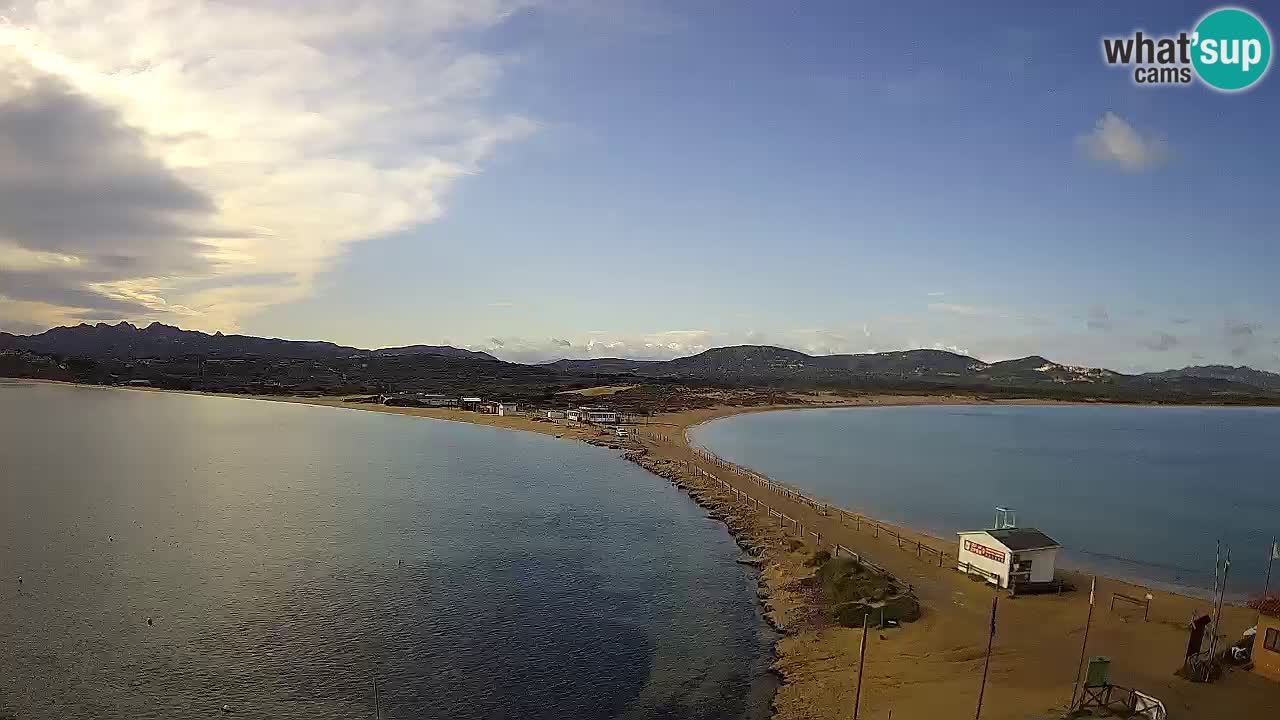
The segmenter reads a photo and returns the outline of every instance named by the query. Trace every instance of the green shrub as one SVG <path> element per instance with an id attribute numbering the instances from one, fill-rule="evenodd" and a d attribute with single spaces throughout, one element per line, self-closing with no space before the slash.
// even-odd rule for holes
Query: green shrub
<path id="1" fill-rule="evenodd" d="M 896 589 L 892 578 L 869 570 L 855 559 L 849 558 L 836 558 L 821 566 L 818 573 L 819 580 L 825 597 L 830 605 L 834 606 L 857 601 L 867 601 L 876 602 L 892 594 Z"/>
<path id="2" fill-rule="evenodd" d="M 813 555 L 806 563 L 807 566 L 812 567 L 821 567 L 831 560 L 831 553 L 826 550 L 818 550 Z"/>
<path id="3" fill-rule="evenodd" d="M 835 606 L 832 611 L 833 621 L 844 627 L 861 628 L 864 620 L 873 610 L 870 606 L 860 602 L 853 602 Z M 875 614 L 867 619 L 868 624 L 874 620 Z"/>

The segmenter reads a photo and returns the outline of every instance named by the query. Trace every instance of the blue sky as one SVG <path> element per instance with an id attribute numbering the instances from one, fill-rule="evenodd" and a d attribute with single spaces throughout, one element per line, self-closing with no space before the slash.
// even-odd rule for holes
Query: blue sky
<path id="1" fill-rule="evenodd" d="M 145 303 L 145 312 L 97 311 L 101 319 L 141 315 L 192 326 L 374 346 L 443 341 L 521 360 L 597 355 L 669 357 L 728 343 L 763 342 L 821 353 L 947 347 L 991 360 L 1037 353 L 1062 362 L 1135 370 L 1208 363 L 1246 364 L 1280 371 L 1280 343 L 1276 192 L 1280 88 L 1273 73 L 1247 93 L 1226 96 L 1203 87 L 1137 87 L 1127 70 L 1102 63 L 1101 36 L 1187 30 L 1215 3 L 1083 3 L 1061 9 L 1040 4 L 687 2 L 583 3 L 502 7 L 474 19 L 375 24 L 357 38 L 336 28 L 311 47 L 338 54 L 375 88 L 396 69 L 367 59 L 388 57 L 412 70 L 382 95 L 361 89 L 359 96 L 431 111 L 334 127 L 352 141 L 318 141 L 309 123 L 261 140 L 262 146 L 316 170 L 292 184 L 316 189 L 261 207 L 222 188 L 227 164 L 191 161 L 167 147 L 166 166 L 185 182 L 189 165 L 205 171 L 189 184 L 209 193 L 218 209 L 249 207 L 235 225 L 269 228 L 251 241 L 215 243 L 218 263 L 165 289 L 133 277 L 112 279 L 116 300 Z M 312 114 L 355 106 L 352 90 L 336 81 L 302 103 Z M 0 302 L 0 327 L 37 326 L 40 309 L 13 297 L 7 317 Z M 114 96 L 71 72 L 75 90 L 108 104 Z M 286 253 L 286 235 L 325 238 Z M 182 148 L 190 155 L 229 152 L 212 143 Z M 59 315 L 92 320 L 93 307 Z M 125 121 L 144 116 L 131 106 L 120 111 Z"/>

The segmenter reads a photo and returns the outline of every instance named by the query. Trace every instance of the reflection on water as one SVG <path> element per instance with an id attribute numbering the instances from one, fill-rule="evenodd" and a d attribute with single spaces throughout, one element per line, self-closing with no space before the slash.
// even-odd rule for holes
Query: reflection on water
<path id="1" fill-rule="evenodd" d="M 733 562 L 738 550 L 725 532 L 668 485 L 606 451 L 539 436 L 435 421 L 244 400 L 27 384 L 2 384 L 0 393 L 0 677 L 0 716 L 165 718 L 206 716 L 227 704 L 240 716 L 282 718 L 372 717 L 374 677 L 379 678 L 384 710 L 389 718 L 755 718 L 767 716 L 772 689 L 766 658 L 773 638 L 756 613 L 754 575 Z"/>

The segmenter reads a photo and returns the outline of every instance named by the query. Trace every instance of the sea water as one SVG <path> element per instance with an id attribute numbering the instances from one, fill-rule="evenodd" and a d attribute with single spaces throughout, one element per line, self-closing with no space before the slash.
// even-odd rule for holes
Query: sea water
<path id="1" fill-rule="evenodd" d="M 851 509 L 953 540 L 957 531 L 992 527 L 995 506 L 1015 508 L 1018 525 L 1037 527 L 1066 546 L 1060 563 L 1198 595 L 1210 592 L 1218 540 L 1232 553 L 1227 592 L 1236 598 L 1262 589 L 1272 536 L 1280 536 L 1280 408 L 1090 406 L 1018 406 L 985 404 L 968 406 L 919 406 L 799 410 L 746 414 L 704 424 L 690 431 L 695 442 L 722 456 Z"/>
<path id="2" fill-rule="evenodd" d="M 373 718 L 375 682 L 384 718 L 766 718 L 774 684 L 767 668 L 774 637 L 759 617 L 753 571 L 734 562 L 739 552 L 726 531 L 666 482 L 619 458 L 617 452 L 537 435 L 419 418 L 242 399 L 6 382 L 0 394 L 0 718 L 205 718 L 227 706 L 236 718 Z"/>

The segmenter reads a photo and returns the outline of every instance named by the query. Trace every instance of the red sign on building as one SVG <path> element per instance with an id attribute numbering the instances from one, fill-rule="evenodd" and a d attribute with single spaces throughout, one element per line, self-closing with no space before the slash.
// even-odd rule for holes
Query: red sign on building
<path id="1" fill-rule="evenodd" d="M 1006 562 L 1006 554 L 999 550 L 994 549 L 973 541 L 965 539 L 963 546 L 965 550 L 972 553 L 992 560 L 1001 563 Z"/>

